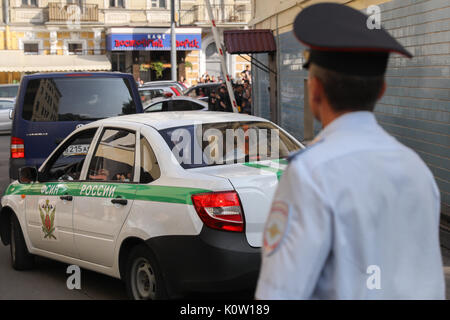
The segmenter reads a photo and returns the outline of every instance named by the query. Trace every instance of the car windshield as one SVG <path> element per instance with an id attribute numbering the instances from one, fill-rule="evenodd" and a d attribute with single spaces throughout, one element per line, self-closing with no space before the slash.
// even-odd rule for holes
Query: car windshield
<path id="1" fill-rule="evenodd" d="M 186 169 L 219 165 L 237 163 L 243 163 L 256 161 L 280 159 L 286 158 L 290 153 L 300 149 L 301 145 L 270 122 L 253 122 L 234 122 L 210 123 L 199 125 L 193 125 L 164 129 L 159 131 L 173 153 L 182 167 Z"/>
<path id="2" fill-rule="evenodd" d="M 17 96 L 19 85 L 11 85 L 9 86 L 0 86 L 0 97 L 5 98 L 13 98 Z"/>
<path id="3" fill-rule="evenodd" d="M 126 79 L 114 77 L 69 77 L 61 78 L 53 78 L 33 79 L 29 81 L 26 90 L 22 114 L 24 119 L 35 122 L 64 121 L 96 120 L 114 116 L 136 113 L 136 106 L 131 91 L 131 87 Z"/>

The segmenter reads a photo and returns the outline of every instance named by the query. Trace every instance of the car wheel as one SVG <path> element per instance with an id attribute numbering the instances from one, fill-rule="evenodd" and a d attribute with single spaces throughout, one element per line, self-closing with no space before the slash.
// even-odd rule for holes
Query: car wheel
<path id="1" fill-rule="evenodd" d="M 128 259 L 125 279 L 128 297 L 134 300 L 159 300 L 167 298 L 166 289 L 159 267 L 150 249 L 145 245 L 139 245 L 132 249 Z"/>
<path id="2" fill-rule="evenodd" d="M 16 270 L 28 270 L 34 267 L 34 256 L 29 253 L 27 248 L 20 224 L 16 216 L 13 214 L 11 217 L 11 241 L 10 245 L 11 259 L 12 267 Z"/>

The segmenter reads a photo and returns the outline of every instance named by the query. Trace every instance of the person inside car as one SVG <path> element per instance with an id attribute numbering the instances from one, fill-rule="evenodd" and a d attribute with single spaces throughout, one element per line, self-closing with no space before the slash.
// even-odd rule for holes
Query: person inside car
<path id="1" fill-rule="evenodd" d="M 102 168 L 100 169 L 99 169 L 97 173 L 92 175 L 89 175 L 89 179 L 92 180 L 100 180 L 104 181 L 108 180 L 109 172 L 107 169 Z"/>

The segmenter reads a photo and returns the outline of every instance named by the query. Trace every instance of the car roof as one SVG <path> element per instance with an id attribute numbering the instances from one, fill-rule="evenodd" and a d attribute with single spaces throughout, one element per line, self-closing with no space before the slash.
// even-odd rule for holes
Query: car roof
<path id="1" fill-rule="evenodd" d="M 0 87 L 8 87 L 15 86 L 19 86 L 19 84 L 0 84 Z"/>
<path id="2" fill-rule="evenodd" d="M 178 83 L 177 81 L 171 80 L 159 80 L 157 81 L 153 81 L 145 82 L 144 85 L 149 85 L 161 83 Z"/>
<path id="3" fill-rule="evenodd" d="M 146 87 L 163 86 L 172 86 L 176 85 L 179 86 L 181 85 L 177 82 L 171 81 L 157 81 L 155 82 L 150 82 L 144 83 L 141 87 L 145 88 Z"/>
<path id="4" fill-rule="evenodd" d="M 190 89 L 201 87 L 214 86 L 219 86 L 225 83 L 223 82 L 212 82 L 210 83 L 200 83 L 196 85 L 189 88 Z"/>
<path id="5" fill-rule="evenodd" d="M 249 115 L 229 112 L 197 111 L 167 111 L 169 112 L 143 113 L 109 118 L 93 122 L 83 127 L 84 128 L 95 127 L 99 125 L 119 125 L 125 122 L 132 123 L 136 123 L 148 125 L 158 130 L 175 127 L 188 126 L 188 125 L 208 123 L 235 122 L 240 121 L 245 122 L 249 121 L 268 122 L 270 121 L 262 118 Z"/>
<path id="6" fill-rule="evenodd" d="M 170 87 L 168 86 L 149 86 L 147 87 L 139 87 L 138 90 L 141 91 L 151 90 L 166 89 L 170 89 Z"/>
<path id="7" fill-rule="evenodd" d="M 32 79 L 36 78 L 40 79 L 41 78 L 49 78 L 70 77 L 70 76 L 77 77 L 84 77 L 82 76 L 91 77 L 106 77 L 104 76 L 111 77 L 132 77 L 132 75 L 130 74 L 118 72 L 54 72 L 50 73 L 37 73 L 29 75 L 25 75 L 24 78 L 28 78 Z"/>
<path id="8" fill-rule="evenodd" d="M 199 99 L 187 96 L 174 96 L 170 97 L 159 97 L 152 99 L 150 104 L 149 105 L 163 101 L 174 100 L 186 100 L 191 101 L 207 106 L 207 104 L 206 102 Z"/>

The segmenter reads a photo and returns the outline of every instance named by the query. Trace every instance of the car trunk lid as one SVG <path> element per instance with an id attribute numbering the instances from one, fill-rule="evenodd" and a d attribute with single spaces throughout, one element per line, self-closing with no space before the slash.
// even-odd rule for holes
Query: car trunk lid
<path id="1" fill-rule="evenodd" d="M 262 247 L 262 235 L 265 222 L 269 213 L 273 197 L 279 180 L 287 165 L 287 161 L 283 159 L 271 160 L 228 165 L 223 165 L 192 169 L 191 170 L 214 176 L 221 177 L 228 179 L 238 194 L 243 208 L 245 223 L 245 231 L 247 240 L 250 246 L 255 247 Z"/>

